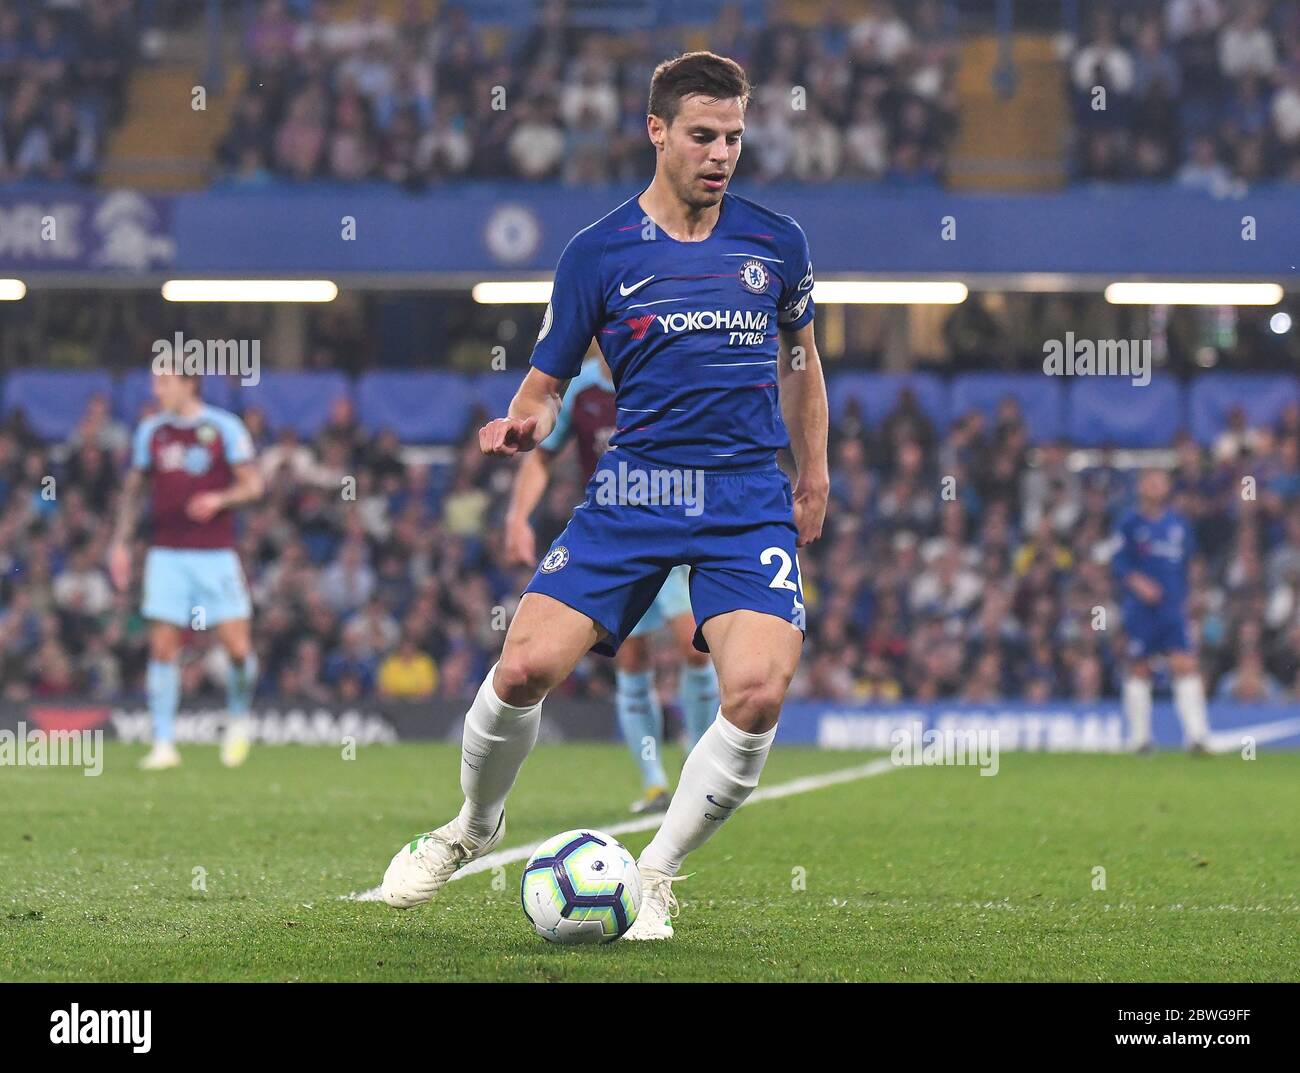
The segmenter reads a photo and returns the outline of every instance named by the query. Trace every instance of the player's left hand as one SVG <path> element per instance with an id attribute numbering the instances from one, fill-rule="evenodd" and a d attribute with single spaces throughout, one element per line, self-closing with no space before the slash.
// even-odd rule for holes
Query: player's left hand
<path id="1" fill-rule="evenodd" d="M 829 481 L 818 481 L 806 480 L 801 477 L 797 482 L 794 489 L 794 519 L 798 532 L 797 547 L 803 547 L 817 540 L 821 535 L 826 513 L 829 490 Z"/>
<path id="2" fill-rule="evenodd" d="M 220 492 L 211 491 L 197 494 L 189 500 L 186 506 L 186 513 L 188 517 L 195 521 L 202 523 L 208 522 L 224 508 L 224 500 Z"/>

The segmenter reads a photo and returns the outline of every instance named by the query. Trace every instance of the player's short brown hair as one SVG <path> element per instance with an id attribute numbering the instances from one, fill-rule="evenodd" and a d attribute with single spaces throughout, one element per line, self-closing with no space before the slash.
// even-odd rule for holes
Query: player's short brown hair
<path id="1" fill-rule="evenodd" d="M 712 100 L 726 100 L 740 97 L 742 108 L 747 104 L 750 94 L 750 86 L 744 69 L 735 61 L 707 51 L 693 51 L 660 63 L 652 75 L 648 107 L 648 111 L 670 125 L 678 112 L 682 98 L 696 93 Z"/>

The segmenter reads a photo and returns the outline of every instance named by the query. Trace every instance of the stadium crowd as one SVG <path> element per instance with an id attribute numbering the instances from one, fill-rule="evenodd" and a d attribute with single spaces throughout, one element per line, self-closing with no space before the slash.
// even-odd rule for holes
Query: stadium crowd
<path id="1" fill-rule="evenodd" d="M 93 181 L 105 136 L 123 117 L 127 84 L 138 49 L 139 34 L 134 0 L 71 0 L 24 3 L 19 0 L 0 0 L 0 182 Z"/>
<path id="2" fill-rule="evenodd" d="M 1300 6 L 1286 0 L 1164 0 L 1160 4 L 1104 5 L 1096 9 L 1090 29 L 1068 61 L 1076 120 L 1075 172 L 1084 181 L 1171 181 L 1224 197 L 1262 180 L 1300 181 Z"/>
<path id="3" fill-rule="evenodd" d="M 851 404 L 831 434 L 832 492 L 824 538 L 801 554 L 810 637 L 793 695 L 841 699 L 1090 700 L 1117 695 L 1124 633 L 1106 560 L 1110 530 L 1132 500 L 1132 473 L 1109 462 L 1078 470 L 1064 442 L 1030 447 L 1014 400 L 1006 400 L 992 423 L 973 410 L 941 436 L 906 393 L 879 427 L 867 429 Z M 242 514 L 240 549 L 255 603 L 255 641 L 263 666 L 259 694 L 335 703 L 381 696 L 469 699 L 496 656 L 528 570 L 504 562 L 500 528 L 513 467 L 483 458 L 473 436 L 435 465 L 388 433 L 367 435 L 342 397 L 314 444 L 267 425 L 258 410 L 244 414 L 269 486 L 265 500 Z M 139 616 L 140 593 L 113 591 L 103 564 L 131 434 L 97 398 L 66 443 L 40 443 L 17 411 L 0 428 L 0 686 L 6 699 L 88 696 L 114 702 L 140 696 L 148 626 Z M 1176 505 L 1192 519 L 1198 553 L 1193 564 L 1189 608 L 1212 697 L 1300 699 L 1300 408 L 1292 407 L 1276 428 L 1251 428 L 1237 415 L 1207 450 L 1185 438 L 1176 445 Z M 221 703 L 225 658 L 209 632 L 191 632 L 182 673 L 187 702 Z M 535 518 L 541 548 L 557 534 L 583 492 L 575 463 L 563 457 Z M 562 691 L 603 697 L 612 685 L 612 662 L 590 656 Z M 664 697 L 675 697 L 674 658 L 660 651 Z M 144 541 L 136 545 L 137 582 Z"/>
<path id="4" fill-rule="evenodd" d="M 848 176 L 913 184 L 940 180 L 956 111 L 951 74 L 956 52 L 937 0 L 902 5 L 886 0 L 851 20 L 830 3 L 821 22 L 811 27 L 793 24 L 778 1 L 759 26 L 747 23 L 737 5 L 724 5 L 716 23 L 697 34 L 670 29 L 613 34 L 575 28 L 561 0 L 546 0 L 537 21 L 504 36 L 485 32 L 470 22 L 465 7 L 445 6 L 433 21 L 421 0 L 407 0 L 397 21 L 387 19 L 373 0 L 361 0 L 356 18 L 336 19 L 325 3 L 288 5 L 282 0 L 265 0 L 245 37 L 248 77 L 230 128 L 217 147 L 220 168 L 229 183 L 255 186 L 273 180 L 384 181 L 415 189 L 450 178 L 512 178 L 582 184 L 636 180 L 654 168 L 644 123 L 647 86 L 656 63 L 684 50 L 693 39 L 744 64 L 756 89 L 747 118 L 746 147 L 751 178 L 815 182 Z"/>

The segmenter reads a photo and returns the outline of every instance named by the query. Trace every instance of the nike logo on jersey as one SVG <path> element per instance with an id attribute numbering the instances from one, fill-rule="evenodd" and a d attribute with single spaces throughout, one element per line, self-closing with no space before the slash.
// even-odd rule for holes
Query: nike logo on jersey
<path id="1" fill-rule="evenodd" d="M 620 283 L 619 287 L 620 295 L 624 297 L 630 296 L 647 283 L 654 279 L 655 275 L 651 275 L 640 281 L 630 286 Z"/>

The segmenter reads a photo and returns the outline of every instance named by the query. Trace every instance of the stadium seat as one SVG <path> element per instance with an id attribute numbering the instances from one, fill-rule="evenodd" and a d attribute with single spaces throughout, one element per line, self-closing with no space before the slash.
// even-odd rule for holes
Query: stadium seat
<path id="1" fill-rule="evenodd" d="M 1137 387 L 1126 377 L 1075 378 L 1068 386 L 1067 415 L 1068 439 L 1081 446 L 1107 446 L 1141 448 L 1169 446 L 1187 423 L 1186 391 L 1181 384 L 1166 377 L 1153 378 L 1148 385 Z"/>
<path id="2" fill-rule="evenodd" d="M 951 382 L 951 414 L 954 420 L 974 409 L 983 412 L 991 427 L 1000 403 L 1008 394 L 1017 400 L 1031 443 L 1037 444 L 1061 437 L 1064 425 L 1064 389 L 1058 381 L 1051 381 L 1038 374 L 1013 374 L 987 373 L 959 375 Z"/>
<path id="3" fill-rule="evenodd" d="M 462 439 L 476 398 L 467 377 L 453 372 L 372 372 L 360 377 L 355 395 L 358 419 L 372 434 L 391 428 L 404 443 L 452 443 Z"/>
<path id="4" fill-rule="evenodd" d="M 481 374 L 473 378 L 473 386 L 476 402 L 485 410 L 489 417 L 497 417 L 504 416 L 514 395 L 526 374 L 526 370 L 509 369 L 498 372 Z"/>
<path id="5" fill-rule="evenodd" d="M 1202 445 L 1210 444 L 1227 423 L 1230 412 L 1238 406 L 1242 409 L 1250 427 L 1271 425 L 1277 421 L 1287 406 L 1300 400 L 1300 390 L 1294 376 L 1282 374 L 1205 373 L 1195 378 L 1190 391 L 1191 434 Z"/>
<path id="6" fill-rule="evenodd" d="M 353 395 L 351 382 L 344 374 L 327 372 L 278 372 L 264 371 L 258 384 L 239 388 L 237 394 L 238 408 L 241 412 L 250 407 L 258 407 L 264 412 L 270 429 L 276 430 L 287 425 L 304 437 L 314 437 L 327 422 L 330 406 L 336 397 Z"/>
<path id="7" fill-rule="evenodd" d="M 9 374 L 2 409 L 6 416 L 18 410 L 24 411 L 28 425 L 37 435 L 46 440 L 65 439 L 74 431 L 90 400 L 95 394 L 102 394 L 112 402 L 114 387 L 112 376 L 104 371 L 54 371 L 35 369 L 25 369 Z"/>
<path id="8" fill-rule="evenodd" d="M 912 390 L 922 411 L 932 421 L 939 432 L 946 430 L 950 420 L 949 390 L 944 381 L 936 375 L 924 373 L 846 373 L 831 373 L 828 385 L 833 421 L 842 419 L 850 399 L 857 399 L 863 418 L 871 428 L 878 427 L 895 407 L 900 393 L 906 387 Z"/>
<path id="9" fill-rule="evenodd" d="M 142 408 L 152 398 L 151 373 L 143 369 L 131 370 L 117 379 L 112 402 L 114 414 L 120 420 L 133 424 L 139 420 Z M 224 377 L 204 377 L 201 382 L 201 393 L 204 400 L 210 404 L 225 409 L 235 409 L 238 388 Z"/>

